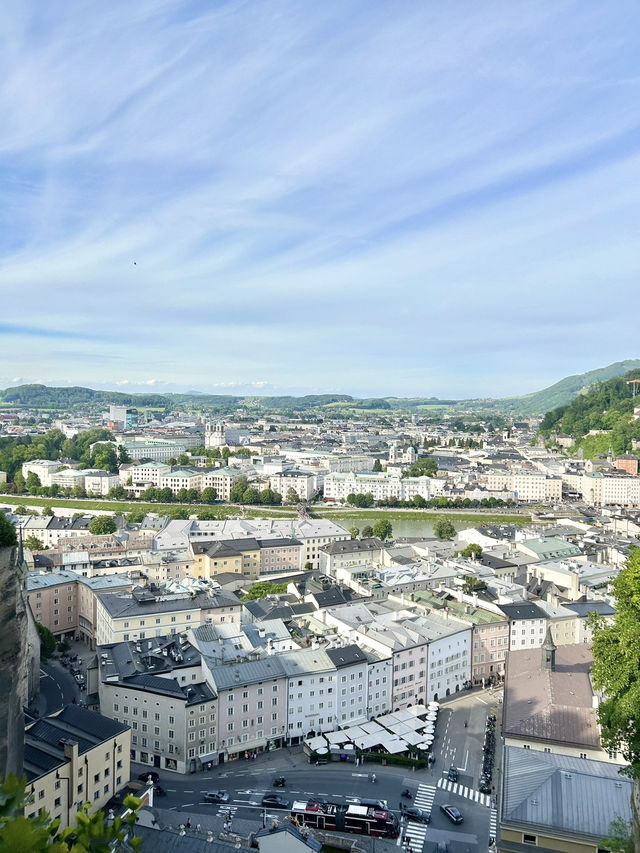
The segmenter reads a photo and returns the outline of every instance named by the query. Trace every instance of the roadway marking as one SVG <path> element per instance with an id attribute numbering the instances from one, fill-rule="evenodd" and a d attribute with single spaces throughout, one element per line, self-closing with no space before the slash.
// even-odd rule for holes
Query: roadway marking
<path id="1" fill-rule="evenodd" d="M 351 773 L 352 777 L 367 777 L 370 775 L 367 773 L 355 773 L 353 772 Z"/>
<path id="2" fill-rule="evenodd" d="M 454 783 L 446 779 L 442 778 L 437 781 L 437 787 L 462 797 L 476 801 L 485 806 L 489 807 L 491 804 L 490 796 L 481 793 L 465 786 L 459 783 Z"/>
<path id="3" fill-rule="evenodd" d="M 492 808 L 490 812 L 490 819 L 489 834 L 492 838 L 496 839 L 497 829 L 497 809 Z"/>

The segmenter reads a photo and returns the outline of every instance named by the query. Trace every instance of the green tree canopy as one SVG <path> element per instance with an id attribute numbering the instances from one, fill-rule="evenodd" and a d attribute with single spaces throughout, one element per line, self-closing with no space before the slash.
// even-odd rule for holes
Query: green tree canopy
<path id="1" fill-rule="evenodd" d="M 406 477 L 414 477 L 425 476 L 432 477 L 437 474 L 437 461 L 431 457 L 424 457 L 417 460 L 402 474 Z"/>
<path id="2" fill-rule="evenodd" d="M 212 504 L 217 500 L 217 492 L 215 488 L 211 487 L 207 487 L 202 490 L 200 498 L 203 503 Z"/>
<path id="3" fill-rule="evenodd" d="M 357 539 L 358 536 L 360 531 L 358 527 L 354 526 L 353 526 L 349 528 L 350 535 L 351 533 L 351 538 L 352 540 Z"/>
<path id="4" fill-rule="evenodd" d="M 460 556 L 467 558 L 477 557 L 481 556 L 483 550 L 481 546 L 477 544 L 473 543 L 468 545 L 460 551 Z"/>
<path id="5" fill-rule="evenodd" d="M 256 488 L 252 487 L 248 487 L 244 492 L 242 498 L 242 503 L 250 505 L 260 503 L 260 493 Z"/>
<path id="6" fill-rule="evenodd" d="M 138 523 L 142 522 L 146 514 L 144 509 L 140 507 L 135 507 L 128 513 L 126 518 L 129 523 Z"/>
<path id="7" fill-rule="evenodd" d="M 113 518 L 109 516 L 97 516 L 92 519 L 89 525 L 89 532 L 93 535 L 105 535 L 113 533 L 116 531 L 116 524 Z"/>
<path id="8" fill-rule="evenodd" d="M 36 627 L 40 636 L 41 645 L 40 646 L 40 656 L 42 661 L 45 662 L 49 660 L 56 648 L 56 641 L 54 636 L 50 629 L 38 622 L 36 622 Z"/>
<path id="9" fill-rule="evenodd" d="M 382 472 L 382 465 L 380 459 L 375 459 L 373 466 L 373 472 Z"/>
<path id="10" fill-rule="evenodd" d="M 617 612 L 611 625 L 594 613 L 589 617 L 594 631 L 592 648 L 594 659 L 591 674 L 595 687 L 604 691 L 606 697 L 599 707 L 598 712 L 603 744 L 606 749 L 622 753 L 629 765 L 628 772 L 634 779 L 640 780 L 640 548 L 633 547 L 625 566 L 613 581 L 613 588 Z"/>
<path id="11" fill-rule="evenodd" d="M 348 503 L 359 508 L 367 508 L 372 506 L 374 502 L 373 494 L 369 493 L 364 494 L 360 493 L 352 493 L 347 496 L 347 503 Z"/>
<path id="12" fill-rule="evenodd" d="M 243 503 L 244 494 L 248 487 L 248 481 L 245 476 L 241 476 L 231 490 L 229 500 L 233 503 Z"/>
<path id="13" fill-rule="evenodd" d="M 287 491 L 285 500 L 287 504 L 296 504 L 300 502 L 300 497 L 295 489 L 289 487 Z"/>
<path id="14" fill-rule="evenodd" d="M 44 543 L 32 534 L 24 539 L 24 546 L 30 550 L 37 551 L 44 550 Z"/>
<path id="15" fill-rule="evenodd" d="M 4 512 L 0 511 L 0 547 L 9 547 L 17 545 L 17 539 L 15 527 L 9 520 Z"/>
<path id="16" fill-rule="evenodd" d="M 372 526 L 366 525 L 362 530 L 362 538 L 370 538 L 374 535 Z"/>
<path id="17" fill-rule="evenodd" d="M 134 853 L 141 850 L 142 838 L 135 835 L 136 813 L 142 803 L 140 799 L 130 795 L 124 798 L 124 807 L 131 812 L 123 818 L 119 816 L 108 822 L 102 809 L 90 815 L 91 803 L 86 802 L 76 814 L 75 823 L 60 831 L 60 819 L 54 819 L 42 808 L 34 818 L 24 817 L 25 808 L 32 803 L 31 795 L 26 794 L 26 776 L 19 780 L 11 773 L 0 785 L 0 850 L 9 853 L 126 853 Z"/>
<path id="18" fill-rule="evenodd" d="M 216 516 L 213 510 L 208 508 L 202 508 L 197 512 L 197 516 L 198 520 L 215 520 Z"/>
<path id="19" fill-rule="evenodd" d="M 391 537 L 393 532 L 392 524 L 388 519 L 383 519 L 376 522 L 373 526 L 373 535 L 383 541 Z"/>
<path id="20" fill-rule="evenodd" d="M 454 538 L 456 534 L 455 528 L 452 522 L 447 518 L 438 518 L 434 525 L 434 534 L 438 539 L 445 540 Z"/>

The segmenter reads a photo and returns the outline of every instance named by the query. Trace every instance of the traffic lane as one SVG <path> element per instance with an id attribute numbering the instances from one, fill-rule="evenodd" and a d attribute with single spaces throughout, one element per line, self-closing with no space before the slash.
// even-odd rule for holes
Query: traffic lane
<path id="1" fill-rule="evenodd" d="M 35 702 L 42 716 L 58 711 L 66 704 L 70 704 L 74 700 L 79 701 L 81 694 L 77 684 L 71 673 L 54 660 L 41 666 L 40 691 L 39 701 Z"/>
<path id="2" fill-rule="evenodd" d="M 482 804 L 437 787 L 432 809 L 427 840 L 437 841 L 450 839 L 457 843 L 462 843 L 466 845 L 465 850 L 472 844 L 479 845 L 479 849 L 484 852 L 488 846 L 490 809 Z M 460 811 L 463 817 L 463 824 L 456 825 L 451 822 L 441 810 L 441 806 L 447 804 L 452 805 Z M 454 845 L 449 853 L 456 853 Z M 427 845 L 426 853 L 431 853 Z"/>

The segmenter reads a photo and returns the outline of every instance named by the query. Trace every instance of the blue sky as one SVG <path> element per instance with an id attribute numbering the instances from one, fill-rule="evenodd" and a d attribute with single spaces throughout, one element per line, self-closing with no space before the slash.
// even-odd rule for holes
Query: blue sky
<path id="1" fill-rule="evenodd" d="M 224 393 L 344 392 L 356 395 L 497 396 L 534 391 L 568 375 L 639 355 L 640 16 L 633 2 L 435 3 L 335 0 L 324 2 L 68 2 L 10 3 L 0 19 L 0 295 L 0 387 L 25 381 L 137 390 L 199 390 Z"/>

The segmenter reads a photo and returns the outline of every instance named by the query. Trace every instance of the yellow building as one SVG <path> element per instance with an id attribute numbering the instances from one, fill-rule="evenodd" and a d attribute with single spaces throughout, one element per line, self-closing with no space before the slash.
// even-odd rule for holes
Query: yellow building
<path id="1" fill-rule="evenodd" d="M 254 538 L 232 541 L 219 541 L 204 543 L 191 543 L 189 549 L 192 554 L 195 568 L 194 573 L 197 577 L 208 579 L 225 572 L 239 574 L 248 579 L 257 579 L 260 573 L 260 545 Z"/>
<path id="2" fill-rule="evenodd" d="M 31 801 L 25 808 L 25 816 L 32 818 L 43 808 L 54 818 L 60 818 L 60 830 L 75 822 L 75 814 L 84 803 L 90 802 L 92 812 L 103 807 L 130 779 L 131 730 L 128 726 L 97 713 L 70 704 L 57 714 L 39 720 L 27 727 L 25 733 L 24 772 L 27 777 L 27 793 L 31 793 Z"/>

